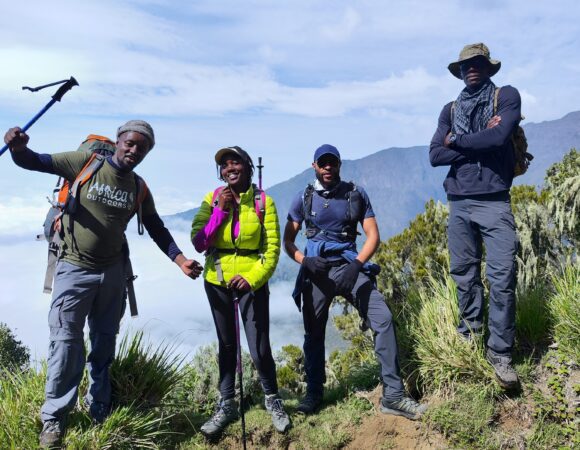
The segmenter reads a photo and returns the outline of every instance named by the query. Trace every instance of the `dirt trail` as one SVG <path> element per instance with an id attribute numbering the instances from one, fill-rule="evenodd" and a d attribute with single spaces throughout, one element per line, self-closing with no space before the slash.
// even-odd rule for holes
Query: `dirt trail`
<path id="1" fill-rule="evenodd" d="M 351 450 L 390 449 L 410 449 L 423 450 L 448 448 L 443 438 L 437 433 L 428 429 L 426 425 L 420 422 L 412 421 L 402 417 L 381 414 L 376 406 L 381 396 L 380 387 L 371 392 L 360 395 L 369 400 L 376 408 L 376 413 L 365 419 L 361 425 L 354 431 L 352 440 L 346 448 Z"/>

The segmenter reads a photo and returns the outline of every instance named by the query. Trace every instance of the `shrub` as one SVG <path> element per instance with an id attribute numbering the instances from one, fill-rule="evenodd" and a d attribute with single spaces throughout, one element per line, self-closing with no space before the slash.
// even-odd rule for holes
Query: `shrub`
<path id="1" fill-rule="evenodd" d="M 22 344 L 22 342 L 16 339 L 13 333 L 6 324 L 0 322 L 0 368 L 4 367 L 10 370 L 24 370 L 29 366 L 30 354 L 28 348 Z"/>

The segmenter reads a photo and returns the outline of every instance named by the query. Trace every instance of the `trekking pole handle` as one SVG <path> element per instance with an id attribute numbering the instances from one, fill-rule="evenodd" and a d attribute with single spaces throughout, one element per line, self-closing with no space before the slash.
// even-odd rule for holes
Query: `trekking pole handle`
<path id="1" fill-rule="evenodd" d="M 55 102 L 60 101 L 65 94 L 73 87 L 79 85 L 76 79 L 71 76 L 56 92 L 52 97 L 52 99 L 22 128 L 22 132 L 26 132 L 36 121 L 50 109 Z M 0 156 L 8 149 L 8 145 L 4 145 L 0 150 Z"/>
<path id="2" fill-rule="evenodd" d="M 75 86 L 78 86 L 79 84 L 75 78 L 71 76 L 70 79 L 65 82 L 56 92 L 52 97 L 55 101 L 61 101 L 62 97 L 70 90 Z"/>
<path id="3" fill-rule="evenodd" d="M 261 190 L 262 188 L 262 170 L 264 166 L 263 167 L 262 160 L 262 156 L 258 157 L 258 166 L 257 164 L 258 172 L 258 182 L 259 180 L 258 186 Z"/>

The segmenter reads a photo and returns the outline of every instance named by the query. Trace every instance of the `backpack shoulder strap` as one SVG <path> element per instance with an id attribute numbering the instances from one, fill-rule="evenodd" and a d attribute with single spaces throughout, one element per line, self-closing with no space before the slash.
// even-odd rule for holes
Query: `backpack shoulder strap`
<path id="1" fill-rule="evenodd" d="M 69 194 L 65 205 L 67 209 L 71 202 L 75 205 L 72 207 L 76 209 L 76 199 L 80 187 L 90 180 L 93 176 L 103 165 L 105 157 L 97 153 L 93 153 L 88 160 L 77 176 L 69 190 Z M 66 211 L 69 212 L 74 212 L 73 208 L 73 211 Z"/>
<path id="2" fill-rule="evenodd" d="M 254 200 L 255 210 L 262 226 L 264 222 L 265 211 L 266 205 L 266 195 L 263 190 L 259 188 L 254 186 Z"/>
<path id="3" fill-rule="evenodd" d="M 137 215 L 138 229 L 138 234 L 143 236 L 144 232 L 144 228 L 142 218 L 142 205 L 148 193 L 148 187 L 144 179 L 135 173 L 134 173 L 136 185 L 136 199 L 134 207 L 133 213 Z"/>
<path id="4" fill-rule="evenodd" d="M 302 207 L 302 211 L 304 220 L 308 227 L 308 223 L 311 222 L 312 206 L 314 187 L 312 184 L 308 184 L 306 188 L 304 189 L 302 197 L 303 202 Z"/>
<path id="5" fill-rule="evenodd" d="M 501 87 L 496 87 L 494 94 L 493 107 L 493 115 L 496 115 L 497 111 L 499 94 Z"/>
<path id="6" fill-rule="evenodd" d="M 224 186 L 220 186 L 216 188 L 213 193 L 211 205 L 212 209 L 218 205 L 218 201 L 217 199 L 218 197 L 221 193 L 224 188 Z"/>

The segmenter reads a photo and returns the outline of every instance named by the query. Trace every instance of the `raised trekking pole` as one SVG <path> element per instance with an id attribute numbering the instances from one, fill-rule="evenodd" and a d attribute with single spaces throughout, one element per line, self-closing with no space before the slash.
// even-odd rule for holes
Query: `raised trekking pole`
<path id="1" fill-rule="evenodd" d="M 61 101 L 62 97 L 73 87 L 79 85 L 75 78 L 71 76 L 69 80 L 63 80 L 56 82 L 33 88 L 26 86 L 22 87 L 23 90 L 30 90 L 32 93 L 48 87 L 60 84 L 62 84 L 50 100 L 21 130 L 25 132 L 44 114 L 58 101 Z M 0 156 L 9 148 L 5 144 L 0 151 Z"/>
<path id="2" fill-rule="evenodd" d="M 240 332 L 239 319 L 239 293 L 237 289 L 233 289 L 233 298 L 235 313 L 235 325 L 237 349 L 237 364 L 236 369 L 238 376 L 240 391 L 240 407 L 242 430 L 242 435 L 243 449 L 246 450 L 246 441 L 245 418 L 244 405 L 243 382 L 242 358 Z"/>

